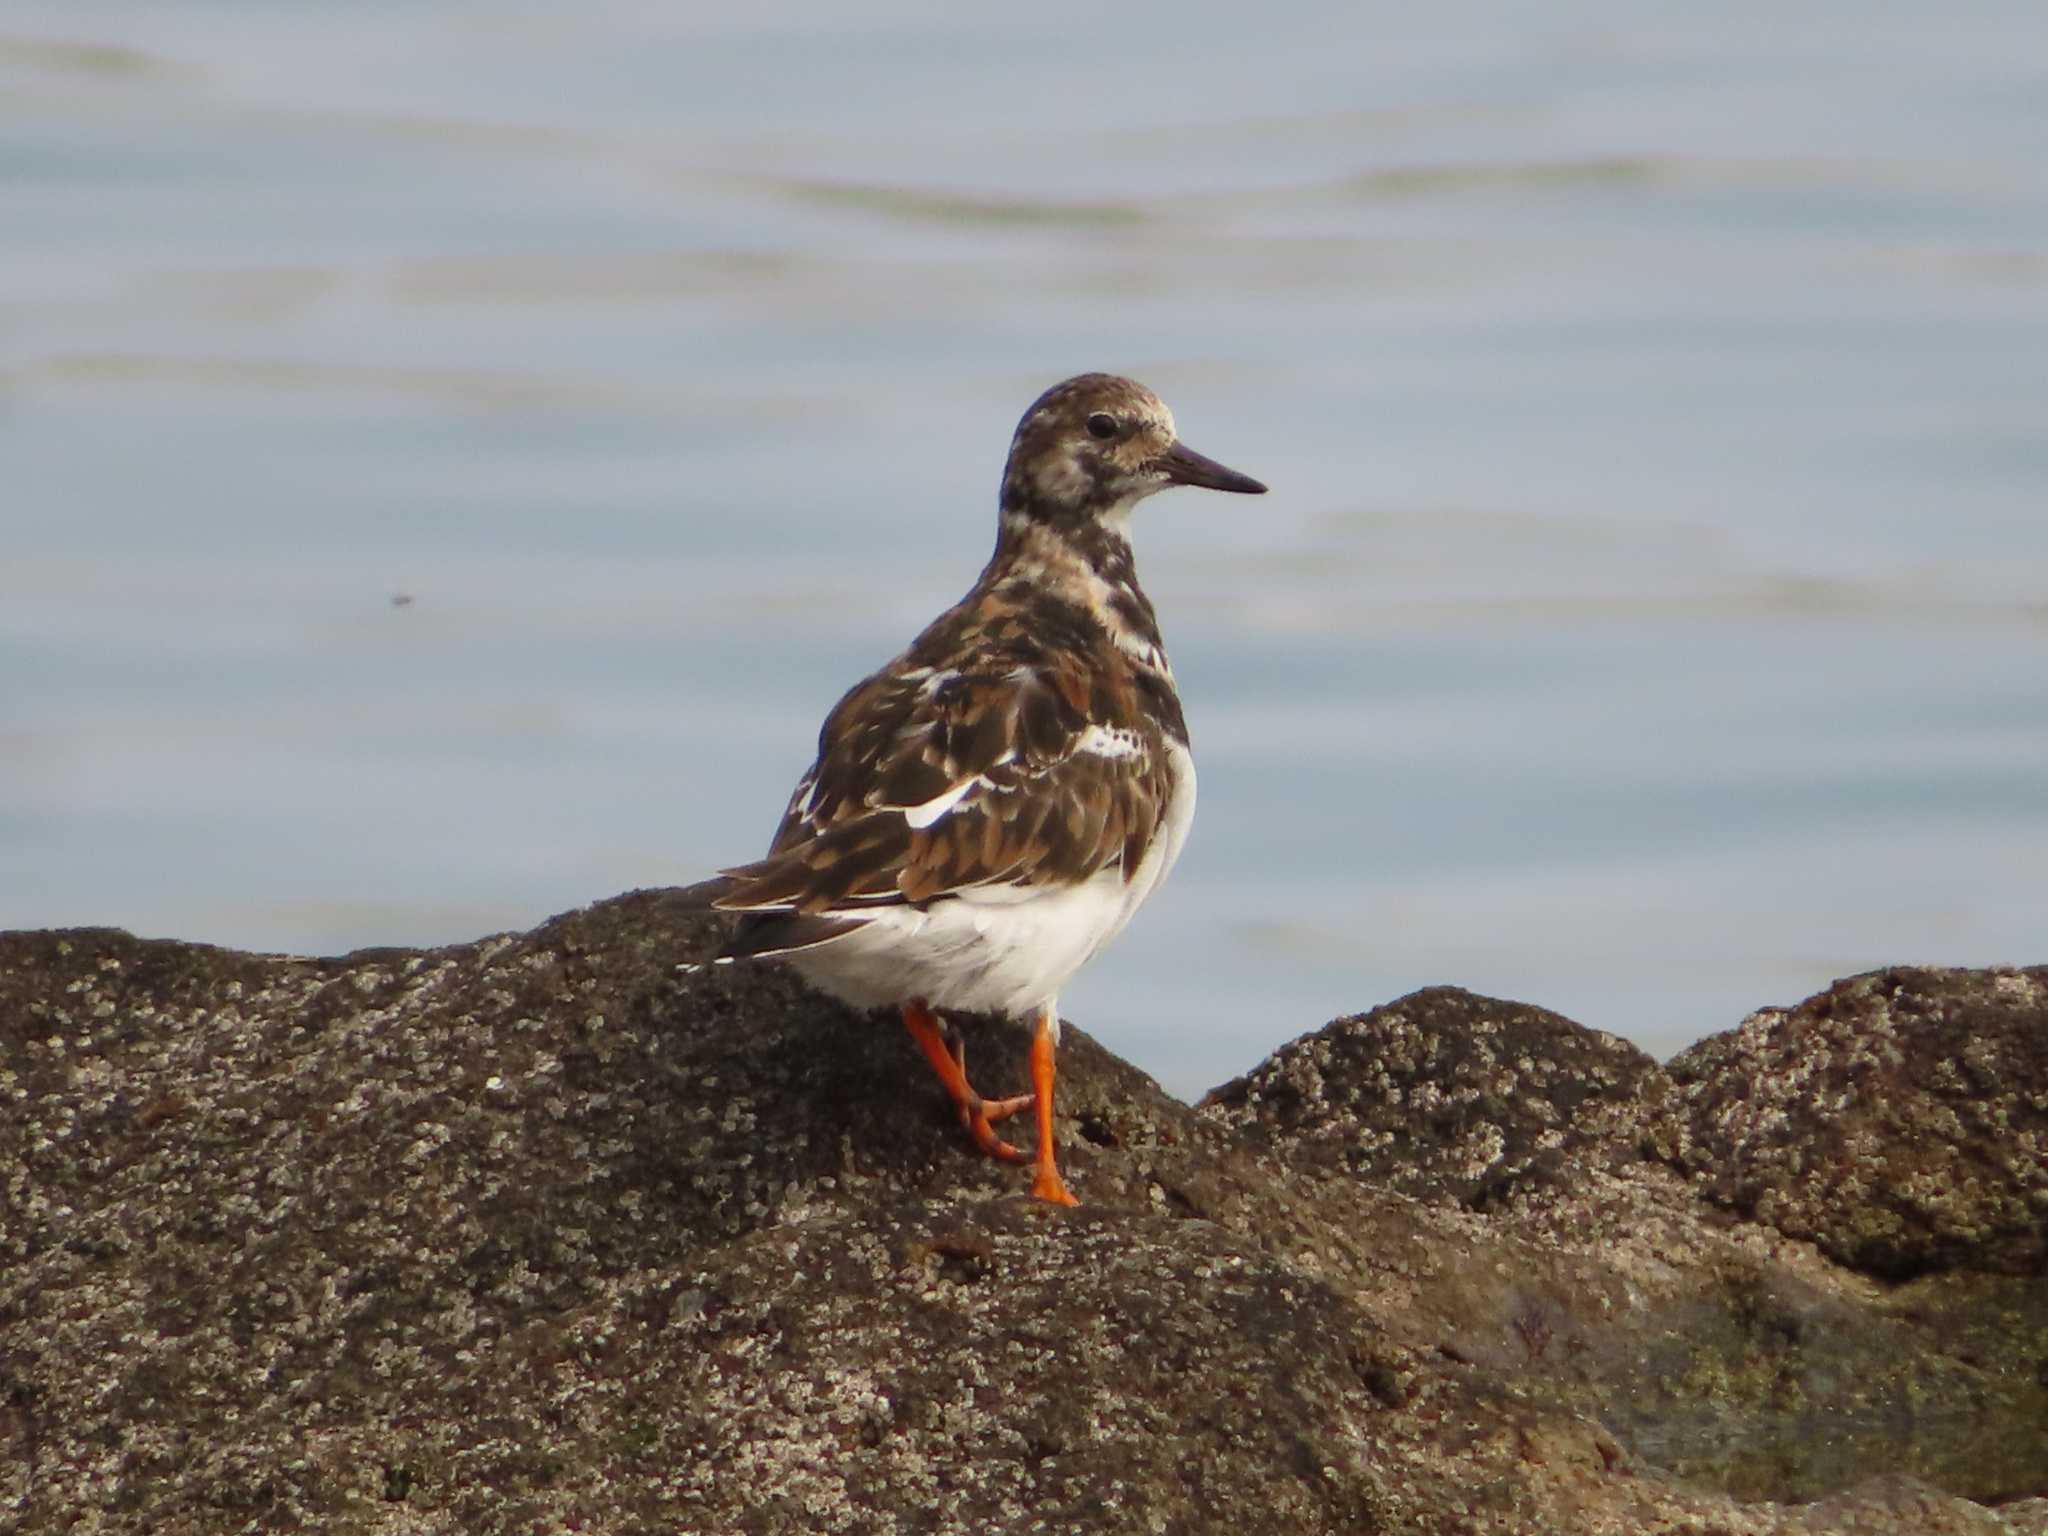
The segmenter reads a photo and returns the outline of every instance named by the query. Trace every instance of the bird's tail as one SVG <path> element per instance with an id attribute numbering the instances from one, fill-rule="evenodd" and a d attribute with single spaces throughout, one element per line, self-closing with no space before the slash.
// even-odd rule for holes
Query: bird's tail
<path id="1" fill-rule="evenodd" d="M 808 914 L 786 909 L 742 909 L 738 923 L 725 946 L 709 961 L 683 964 L 676 968 L 685 975 L 742 960 L 774 958 L 841 938 L 865 924 L 865 917 L 836 914 Z M 731 875 L 719 875 L 675 891 L 673 899 L 685 909 L 709 913 L 733 911 L 722 904 L 742 883 Z"/>

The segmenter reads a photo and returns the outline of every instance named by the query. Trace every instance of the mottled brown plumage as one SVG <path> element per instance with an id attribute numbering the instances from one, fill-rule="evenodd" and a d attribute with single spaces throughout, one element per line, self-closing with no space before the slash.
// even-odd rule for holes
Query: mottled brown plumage
<path id="1" fill-rule="evenodd" d="M 735 883 L 718 904 L 733 910 L 787 904 L 803 914 L 876 899 L 926 902 L 969 885 L 1079 881 L 1113 864 L 1131 870 L 1158 825 L 1166 795 L 1163 736 L 1185 741 L 1185 726 L 1170 690 L 1142 686 L 1133 665 L 1101 630 L 1044 593 L 1012 610 L 1000 585 L 936 623 L 890 669 L 849 692 L 824 724 L 817 763 L 798 786 L 765 860 L 727 872 Z M 904 810 L 931 804 L 963 784 L 969 786 L 948 812 L 924 827 L 912 827 Z M 1131 742 L 1128 759 L 1081 749 L 1104 732 Z"/>
<path id="2" fill-rule="evenodd" d="M 988 1121 L 1035 1100 L 1040 1106 L 1039 1194 L 1070 1201 L 1052 1161 L 1050 1107 L 1057 987 L 1123 926 L 1173 862 L 1192 813 L 1194 785 L 1187 730 L 1153 609 L 1138 583 L 1127 531 L 1136 502 L 1175 483 L 1257 493 L 1265 487 L 1185 449 L 1164 406 L 1141 384 L 1097 373 L 1049 389 L 1020 421 L 1003 475 L 997 548 L 973 588 L 897 657 L 842 698 L 821 729 L 817 758 L 794 792 L 766 856 L 691 889 L 708 906 L 745 915 L 724 958 L 787 954 L 810 980 L 862 1006 L 899 1005 L 983 1149 L 1009 1154 Z M 1037 1014 L 1042 1046 L 1032 1057 L 1037 1094 L 988 1106 L 942 1063 L 930 1008 Z"/>

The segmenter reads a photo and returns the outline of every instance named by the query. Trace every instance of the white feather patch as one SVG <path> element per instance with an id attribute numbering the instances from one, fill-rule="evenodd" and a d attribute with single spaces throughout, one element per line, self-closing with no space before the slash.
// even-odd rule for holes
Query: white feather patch
<path id="1" fill-rule="evenodd" d="M 958 802 L 978 786 L 987 782 L 978 775 L 963 779 L 932 799 L 917 805 L 901 808 L 906 822 L 913 829 L 926 829 L 951 811 Z"/>
<path id="2" fill-rule="evenodd" d="M 1093 755 L 1112 760 L 1121 760 L 1141 757 L 1146 753 L 1142 738 L 1135 732 L 1127 729 L 1106 727 L 1100 724 L 1090 724 L 1074 741 L 1073 752 Z"/>
<path id="3" fill-rule="evenodd" d="M 1120 932 L 1141 903 L 1157 888 L 1181 850 L 1194 811 L 1196 788 L 1192 761 L 1184 747 L 1169 739 L 1163 747 L 1171 788 L 1163 821 L 1135 870 L 1107 869 L 1078 884 L 1021 886 L 1001 882 L 969 888 L 926 907 L 877 903 L 869 920 L 850 932 L 788 956 L 791 963 L 814 984 L 864 1009 L 921 997 L 939 1010 L 990 1011 L 1025 1018 L 1051 1006 L 1065 981 Z"/>
<path id="4" fill-rule="evenodd" d="M 1157 646 L 1118 624 L 1111 628 L 1112 637 L 1119 650 L 1171 682 L 1173 675 L 1164 652 Z"/>

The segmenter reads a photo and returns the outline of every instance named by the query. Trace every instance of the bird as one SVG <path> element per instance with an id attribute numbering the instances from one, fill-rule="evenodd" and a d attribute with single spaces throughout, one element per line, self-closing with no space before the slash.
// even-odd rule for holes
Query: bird
<path id="1" fill-rule="evenodd" d="M 891 660 L 844 695 L 822 723 L 815 760 L 796 785 L 766 855 L 679 891 L 687 909 L 741 914 L 715 964 L 769 959 L 788 963 L 812 986 L 862 1011 L 895 1010 L 946 1090 L 959 1120 L 982 1153 L 1012 1163 L 1028 1159 L 993 1128 L 1008 1117 L 1035 1109 L 1037 1140 L 1031 1195 L 1057 1205 L 1079 1204 L 1057 1166 L 1053 1114 L 1060 987 L 1123 929 L 1179 857 L 1195 811 L 1196 781 L 1186 721 L 1153 606 L 1138 582 L 1131 541 L 1132 510 L 1152 494 L 1180 485 L 1262 495 L 1268 487 L 1183 445 L 1173 415 L 1153 391 L 1126 377 L 1089 372 L 1051 386 L 1024 412 L 1011 441 L 1000 487 L 995 551 L 970 589 Z M 970 1087 L 956 1014 L 999 1015 L 1031 1023 L 1030 1093 L 987 1099 Z"/>

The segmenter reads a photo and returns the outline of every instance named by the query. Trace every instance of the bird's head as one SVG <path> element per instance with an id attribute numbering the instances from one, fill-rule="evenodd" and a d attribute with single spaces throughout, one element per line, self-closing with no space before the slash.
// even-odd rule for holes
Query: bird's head
<path id="1" fill-rule="evenodd" d="M 1047 390 L 1025 413 L 1014 436 L 1004 474 L 1001 504 L 1003 513 L 1066 527 L 1097 521 L 1118 529 L 1138 501 L 1177 484 L 1261 495 L 1267 486 L 1193 451 L 1178 440 L 1173 414 L 1152 391 L 1131 379 L 1096 373 L 1073 377 Z"/>

